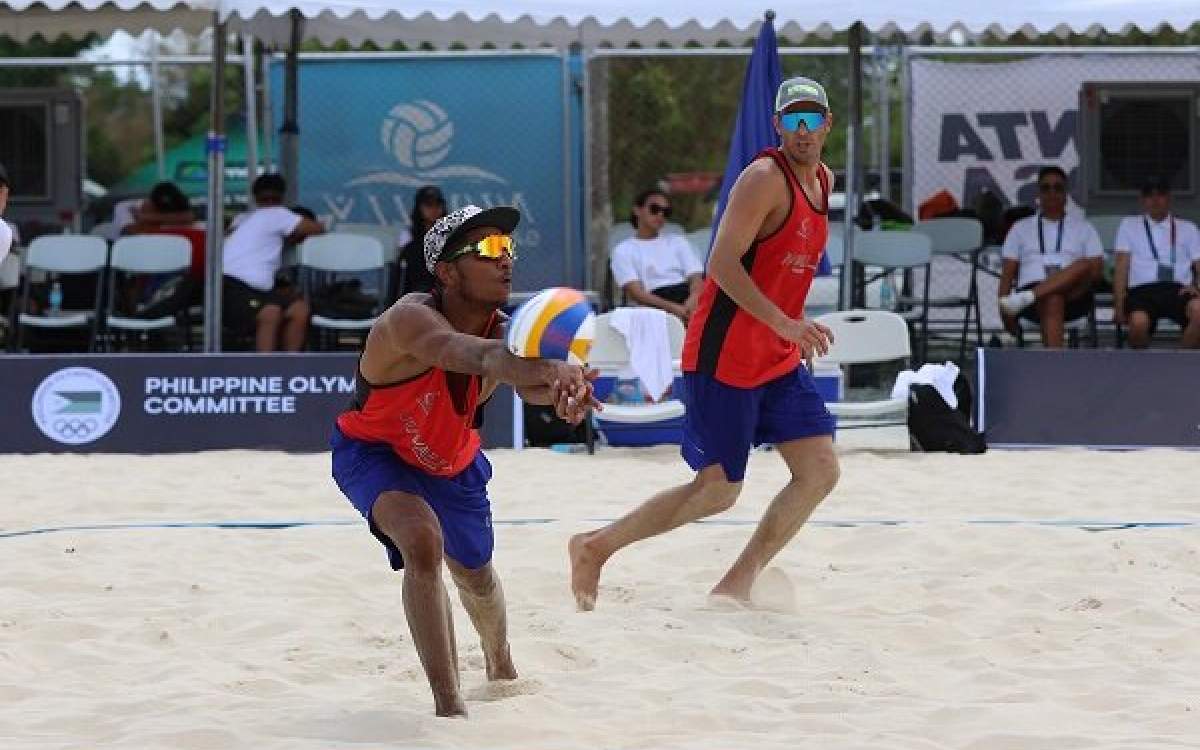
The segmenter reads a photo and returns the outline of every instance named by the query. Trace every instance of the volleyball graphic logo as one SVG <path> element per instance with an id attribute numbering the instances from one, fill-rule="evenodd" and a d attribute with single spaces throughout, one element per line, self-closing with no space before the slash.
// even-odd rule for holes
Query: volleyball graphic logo
<path id="1" fill-rule="evenodd" d="M 518 307 L 509 322 L 506 342 L 510 352 L 519 357 L 555 359 L 581 365 L 587 362 L 594 335 L 595 317 L 590 304 L 582 293 L 571 288 L 557 287 L 543 290 Z"/>
<path id="2" fill-rule="evenodd" d="M 381 123 L 381 140 L 385 149 L 404 167 L 427 170 L 443 161 L 449 153 L 454 132 L 454 126 L 444 109 L 429 100 L 419 100 L 395 105 Z"/>

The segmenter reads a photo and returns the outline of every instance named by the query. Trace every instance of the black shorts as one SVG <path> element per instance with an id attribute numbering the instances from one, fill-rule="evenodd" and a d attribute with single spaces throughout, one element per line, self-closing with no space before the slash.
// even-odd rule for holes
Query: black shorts
<path id="1" fill-rule="evenodd" d="M 1189 298 L 1180 294 L 1181 284 L 1174 282 L 1153 282 L 1133 287 L 1129 290 L 1126 303 L 1127 315 L 1137 311 L 1142 311 L 1150 318 L 1152 328 L 1156 325 L 1158 320 L 1165 317 L 1183 327 L 1187 326 L 1187 305 Z"/>
<path id="2" fill-rule="evenodd" d="M 262 291 L 248 285 L 239 279 L 228 276 L 223 276 L 222 301 L 223 325 L 237 334 L 251 334 L 257 329 L 257 313 L 269 305 L 276 305 L 285 310 L 299 295 L 293 286 L 277 284 L 272 290 Z"/>
<path id="3" fill-rule="evenodd" d="M 677 304 L 684 304 L 690 295 L 690 283 L 686 281 L 679 283 L 660 287 L 652 290 L 652 293 L 662 298 Z"/>
<path id="4" fill-rule="evenodd" d="M 1084 295 L 1075 299 L 1067 300 L 1064 313 L 1064 321 L 1070 321 L 1085 317 L 1094 309 L 1094 298 L 1093 293 L 1089 292 Z M 1041 324 L 1036 303 L 1023 309 L 1019 316 L 1036 324 Z M 1033 289 L 1037 283 L 1032 283 L 1019 288 L 1019 291 Z"/>

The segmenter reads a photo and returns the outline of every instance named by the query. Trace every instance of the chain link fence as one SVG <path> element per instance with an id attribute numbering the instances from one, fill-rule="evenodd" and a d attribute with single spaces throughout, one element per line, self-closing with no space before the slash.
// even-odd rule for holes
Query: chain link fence
<path id="1" fill-rule="evenodd" d="M 1200 77 L 1200 57 L 1193 48 L 996 48 L 908 48 L 903 55 L 903 76 L 906 84 L 905 203 L 915 214 L 923 203 L 949 198 L 954 206 L 979 216 L 985 225 L 985 244 L 998 245 L 1016 214 L 1036 208 L 1036 175 L 1041 166 L 1057 165 L 1068 173 L 1073 207 L 1089 216 L 1138 214 L 1137 189 L 1149 175 L 1195 172 L 1194 123 L 1157 108 L 1154 91 L 1173 90 Z M 1002 328 L 996 304 L 999 254 L 986 252 L 978 277 L 983 327 L 993 333 Z M 1136 96 L 1143 102 L 1128 112 L 1105 112 L 1104 102 L 1084 94 L 1086 84 L 1100 82 L 1141 82 Z M 970 267 L 949 257 L 936 258 L 932 272 L 933 295 L 962 294 L 968 287 Z M 1196 212 L 1194 186 L 1175 208 L 1185 215 Z M 942 325 L 962 312 L 936 311 L 932 319 Z M 1101 178 L 1121 185 L 1117 190 L 1098 190 Z M 1089 122 L 1098 138 L 1079 142 Z M 1113 237 L 1102 235 L 1110 266 Z M 1123 125 L 1113 116 L 1130 120 Z"/>
<path id="2" fill-rule="evenodd" d="M 610 249 L 630 232 L 629 216 L 634 196 L 648 188 L 664 189 L 671 197 L 674 212 L 671 230 L 686 233 L 699 256 L 705 256 L 749 57 L 749 49 L 598 50 L 588 65 L 591 187 L 589 250 L 592 283 L 604 292 Z M 899 170 L 891 180 L 880 180 L 881 171 L 890 173 L 880 139 L 896 154 L 900 143 L 899 99 L 893 85 L 877 86 L 876 80 L 894 81 L 896 71 L 895 57 L 865 55 L 863 101 L 867 196 L 899 193 Z M 848 112 L 849 58 L 844 48 L 780 48 L 783 77 L 803 75 L 824 83 L 835 118 L 835 127 L 826 142 L 824 159 L 837 175 L 830 219 L 841 221 L 847 131 L 837 119 Z M 891 116 L 880 117 L 881 105 L 886 99 Z"/>
<path id="3" fill-rule="evenodd" d="M 203 212 L 207 188 L 207 166 L 204 143 L 210 105 L 211 58 L 203 55 L 176 55 L 154 63 L 148 60 L 122 61 L 63 58 L 28 59 L 10 58 L 0 60 L 0 106 L 8 110 L 0 122 L 0 160 L 6 164 L 14 183 L 8 212 L 18 225 L 24 245 L 46 232 L 87 231 L 111 218 L 114 205 L 122 199 L 144 196 L 159 179 L 174 180 Z M 236 150 L 227 161 L 226 178 L 233 199 L 244 203 L 246 190 L 245 127 L 245 87 L 240 57 L 231 57 L 226 79 L 227 127 Z M 47 200 L 45 194 L 25 196 L 30 185 L 45 182 L 48 162 L 56 170 L 68 170 L 79 178 L 78 194 Z M 54 127 L 69 131 L 77 131 L 78 143 L 67 164 L 54 161 Z M 78 107 L 37 107 L 37 97 L 58 91 L 56 102 L 78 103 Z M 150 85 L 153 70 L 158 74 L 158 92 Z M 161 174 L 158 153 L 162 154 Z"/>

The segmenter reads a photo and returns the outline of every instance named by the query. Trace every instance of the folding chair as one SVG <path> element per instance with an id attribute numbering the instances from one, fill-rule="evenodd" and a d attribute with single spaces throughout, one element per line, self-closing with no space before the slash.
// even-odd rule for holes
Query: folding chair
<path id="1" fill-rule="evenodd" d="M 938 265 L 938 255 L 949 261 L 961 261 L 969 266 L 969 277 L 965 296 L 940 296 L 926 299 L 923 304 L 930 309 L 944 309 L 963 308 L 963 315 L 958 359 L 961 363 L 965 359 L 967 339 L 972 315 L 974 311 L 977 346 L 983 346 L 983 338 L 977 279 L 978 258 L 983 246 L 983 225 L 978 219 L 967 217 L 943 217 L 922 222 L 914 226 L 912 231 L 925 235 L 930 238 L 932 255 L 931 268 Z M 901 301 L 909 301 L 904 296 Z"/>
<path id="2" fill-rule="evenodd" d="M 682 418 L 685 412 L 684 404 L 676 399 L 667 399 L 656 403 L 636 404 L 605 404 L 601 417 L 593 415 L 586 432 L 589 453 L 594 453 L 594 438 L 593 429 L 598 418 L 610 423 L 626 425 L 644 425 Z M 631 362 L 631 355 L 623 335 L 611 326 L 611 312 L 596 316 L 593 343 L 589 355 L 589 366 L 599 371 L 600 375 L 616 377 Z M 663 313 L 667 321 L 673 372 L 678 373 L 680 369 L 685 332 L 683 324 L 677 317 Z"/>
<path id="3" fill-rule="evenodd" d="M 380 294 L 376 295 L 375 304 L 369 316 L 359 318 L 339 317 L 316 312 L 311 316 L 310 325 L 316 334 L 318 347 L 323 349 L 331 336 L 336 346 L 341 333 L 351 334 L 362 340 L 383 310 L 384 290 L 388 289 L 388 276 L 384 249 L 380 241 L 374 237 L 336 232 L 309 237 L 297 248 L 297 265 L 305 297 L 313 304 L 319 273 L 321 282 L 332 283 L 340 275 L 374 272 L 378 274 Z"/>
<path id="4" fill-rule="evenodd" d="M 906 364 L 912 355 L 907 321 L 896 313 L 879 310 L 853 310 L 834 312 L 819 316 L 816 320 L 831 329 L 834 339 L 829 351 L 816 362 L 835 365 L 841 368 L 851 365 L 870 364 L 901 360 Z M 853 427 L 870 427 L 906 423 L 908 399 L 894 399 L 890 397 L 869 401 L 833 401 L 826 404 L 827 409 L 839 420 L 838 428 Z M 853 421 L 843 424 L 843 417 Z"/>
<path id="5" fill-rule="evenodd" d="M 898 271 L 924 270 L 924 288 L 922 296 L 898 298 L 897 302 L 901 305 L 898 314 L 904 319 L 915 323 L 919 322 L 921 327 L 920 352 L 920 361 L 924 362 L 927 354 L 930 283 L 929 270 L 932 258 L 931 240 L 925 234 L 909 231 L 878 230 L 854 234 L 854 261 L 863 266 L 872 266 L 882 270 L 876 276 L 866 279 L 867 283 Z"/>
<path id="6" fill-rule="evenodd" d="M 1095 229 L 1099 235 L 1104 254 L 1104 277 L 1094 294 L 1096 310 L 1104 309 L 1108 311 L 1107 320 L 1112 324 L 1117 346 L 1122 346 L 1124 341 L 1124 329 L 1112 319 L 1114 304 L 1112 285 L 1115 267 L 1116 238 L 1120 224 L 1126 218 L 1120 215 L 1099 214 L 1087 216 L 1087 220 Z"/>
<path id="7" fill-rule="evenodd" d="M 185 236 L 148 234 L 122 237 L 113 244 L 109 267 L 108 284 L 102 324 L 104 348 L 110 349 L 119 343 L 127 346 L 133 333 L 143 343 L 148 343 L 151 334 L 177 333 L 182 344 L 188 338 L 183 324 L 187 315 L 188 301 L 186 295 L 180 298 L 177 310 L 150 318 L 133 316 L 137 309 L 124 309 L 118 298 L 118 275 L 123 283 L 137 283 L 139 279 L 153 276 L 164 285 L 184 284 L 183 291 L 187 289 L 187 279 L 192 263 L 192 243 Z M 164 280 L 164 275 L 173 277 Z"/>
<path id="8" fill-rule="evenodd" d="M 399 236 L 399 231 L 391 225 L 358 223 L 342 223 L 337 225 L 336 232 L 342 234 L 351 234 L 372 237 L 378 240 L 383 248 L 384 258 L 388 271 L 389 287 L 384 291 L 385 301 L 388 304 L 398 298 L 398 291 L 403 288 L 403 275 L 400 271 L 399 264 L 400 257 Z"/>
<path id="9" fill-rule="evenodd" d="M 103 238 L 85 235 L 45 235 L 33 240 L 25 252 L 19 300 L 14 323 L 15 331 L 11 351 L 19 351 L 23 345 L 25 329 L 56 330 L 83 329 L 87 331 L 87 351 L 93 352 L 97 334 L 98 314 L 102 298 L 104 271 L 107 264 L 108 244 Z M 91 310 L 64 310 L 58 315 L 36 315 L 29 312 L 31 292 L 35 273 L 45 274 L 47 285 L 58 276 L 96 274 L 95 305 Z"/>

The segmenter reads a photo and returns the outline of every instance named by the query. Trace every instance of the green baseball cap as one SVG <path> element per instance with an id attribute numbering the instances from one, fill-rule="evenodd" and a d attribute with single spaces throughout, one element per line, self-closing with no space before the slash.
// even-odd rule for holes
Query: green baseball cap
<path id="1" fill-rule="evenodd" d="M 807 77 L 793 77 L 782 82 L 777 92 L 775 100 L 775 112 L 779 112 L 791 104 L 798 102 L 815 102 L 828 112 L 829 106 L 825 90 L 821 84 Z"/>

